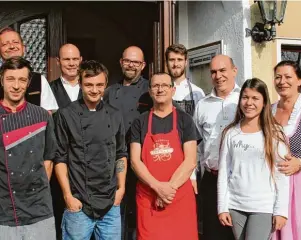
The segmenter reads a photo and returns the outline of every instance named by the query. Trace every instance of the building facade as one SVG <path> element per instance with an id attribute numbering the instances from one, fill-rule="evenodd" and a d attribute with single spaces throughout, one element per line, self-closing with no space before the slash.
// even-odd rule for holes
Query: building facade
<path id="1" fill-rule="evenodd" d="M 276 27 L 277 33 L 275 40 L 259 43 L 254 42 L 250 36 L 246 37 L 246 28 L 252 29 L 256 22 L 262 22 L 258 5 L 255 1 L 242 0 L 240 1 L 182 1 L 178 2 L 178 12 L 176 20 L 177 34 L 176 41 L 184 44 L 193 52 L 199 52 L 199 55 L 206 56 L 204 61 L 200 60 L 197 68 L 193 60 L 189 70 L 192 81 L 196 83 L 208 91 L 211 82 L 208 69 L 209 69 L 210 56 L 214 56 L 214 50 L 210 49 L 214 45 L 221 50 L 218 52 L 232 57 L 238 69 L 237 83 L 240 85 L 248 78 L 255 77 L 262 79 L 268 86 L 272 101 L 276 101 L 278 97 L 273 84 L 273 67 L 281 60 L 288 59 L 300 61 L 301 53 L 301 27 L 298 23 L 301 19 L 301 1 L 288 1 L 284 18 L 284 23 Z M 199 75 L 193 73 L 198 71 Z M 199 73 L 204 71 L 204 74 Z"/>

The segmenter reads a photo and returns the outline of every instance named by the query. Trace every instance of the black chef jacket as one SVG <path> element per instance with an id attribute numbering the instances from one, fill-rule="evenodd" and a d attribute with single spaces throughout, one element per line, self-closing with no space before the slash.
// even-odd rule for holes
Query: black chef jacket
<path id="1" fill-rule="evenodd" d="M 29 225 L 43 220 L 53 216 L 51 196 L 48 178 L 44 165 L 44 160 L 54 160 L 56 149 L 56 140 L 53 129 L 54 129 L 52 118 L 47 111 L 40 107 L 26 102 L 17 108 L 17 112 L 13 113 L 7 108 L 0 103 L 0 178 L 0 225 L 17 226 Z M 0 239 L 4 236 L 0 232 Z"/>
<path id="2" fill-rule="evenodd" d="M 124 86 L 122 81 L 111 86 L 106 90 L 104 97 L 104 101 L 105 101 L 120 110 L 123 116 L 125 129 L 126 133 L 128 132 L 132 123 L 141 113 L 149 110 L 153 105 L 152 99 L 149 95 L 148 91 L 149 87 L 149 81 L 140 76 L 140 79 L 134 83 L 128 86 Z"/>
<path id="3" fill-rule="evenodd" d="M 96 111 L 89 111 L 82 98 L 70 104 L 65 108 L 59 109 L 55 118 L 55 130 L 58 141 L 58 150 L 56 154 L 55 163 L 66 163 L 68 166 L 68 171 L 71 191 L 74 197 L 79 199 L 83 204 L 83 212 L 93 218 L 101 218 L 109 211 L 114 202 L 117 183 L 116 171 L 115 170 L 116 160 L 127 156 L 127 151 L 125 143 L 125 132 L 121 113 L 117 109 L 106 103 L 100 102 L 96 108 Z"/>

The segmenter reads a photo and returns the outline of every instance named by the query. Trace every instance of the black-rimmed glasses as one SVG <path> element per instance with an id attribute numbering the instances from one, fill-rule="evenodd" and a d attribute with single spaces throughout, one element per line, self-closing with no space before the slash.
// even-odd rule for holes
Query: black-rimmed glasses
<path id="1" fill-rule="evenodd" d="M 141 61 L 132 61 L 128 59 L 122 59 L 122 64 L 125 65 L 130 65 L 132 62 L 132 65 L 136 67 L 140 67 L 141 66 L 143 62 Z"/>
<path id="2" fill-rule="evenodd" d="M 169 89 L 174 85 L 171 84 L 153 84 L 152 86 L 151 84 L 151 89 L 154 90 L 158 90 L 160 88 L 165 91 Z"/>

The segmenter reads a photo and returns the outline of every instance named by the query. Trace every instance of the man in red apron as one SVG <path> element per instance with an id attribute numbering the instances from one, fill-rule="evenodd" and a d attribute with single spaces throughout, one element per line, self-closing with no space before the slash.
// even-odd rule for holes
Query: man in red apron
<path id="1" fill-rule="evenodd" d="M 197 139 L 196 128 L 191 116 L 181 110 L 175 109 L 172 104 L 172 97 L 175 92 L 175 88 L 170 76 L 164 72 L 153 76 L 150 82 L 149 91 L 155 105 L 152 110 L 143 114 L 133 122 L 131 129 L 131 156 L 132 166 L 139 179 L 137 186 L 136 200 L 137 206 L 137 225 L 138 229 L 137 240 L 181 240 L 185 239 L 194 240 L 198 240 L 197 226 L 196 205 L 194 193 L 190 179 L 191 174 L 196 165 Z"/>

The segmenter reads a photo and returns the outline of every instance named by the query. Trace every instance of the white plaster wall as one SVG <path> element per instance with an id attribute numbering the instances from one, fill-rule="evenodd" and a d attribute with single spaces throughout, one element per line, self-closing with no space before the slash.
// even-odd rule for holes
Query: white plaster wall
<path id="1" fill-rule="evenodd" d="M 179 2 L 178 23 L 178 42 L 184 44 L 188 49 L 213 42 L 223 40 L 224 46 L 224 54 L 228 55 L 232 57 L 238 69 L 237 83 L 241 86 L 245 79 L 251 77 L 251 44 L 249 39 L 245 39 L 245 27 L 250 27 L 250 17 L 248 0 L 243 0 L 241 1 L 195 1 Z"/>

